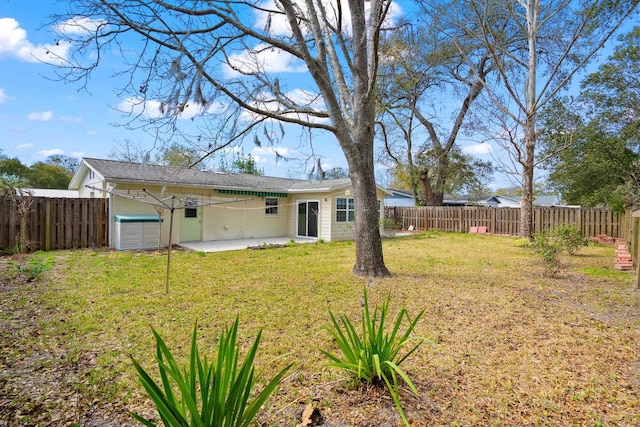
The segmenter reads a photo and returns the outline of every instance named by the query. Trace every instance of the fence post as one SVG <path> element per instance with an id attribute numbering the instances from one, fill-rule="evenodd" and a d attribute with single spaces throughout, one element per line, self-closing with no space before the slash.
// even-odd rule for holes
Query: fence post
<path id="1" fill-rule="evenodd" d="M 51 200 L 47 200 L 45 204 L 45 238 L 44 251 L 51 251 Z"/>
<path id="2" fill-rule="evenodd" d="M 425 206 L 424 209 L 424 227 L 425 231 L 428 231 L 429 229 L 429 222 L 428 224 L 429 218 L 428 211 L 428 207 Z"/>

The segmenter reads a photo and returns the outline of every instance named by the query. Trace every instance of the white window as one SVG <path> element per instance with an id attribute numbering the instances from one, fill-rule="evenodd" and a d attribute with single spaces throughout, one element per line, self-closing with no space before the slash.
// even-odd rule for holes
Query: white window
<path id="1" fill-rule="evenodd" d="M 265 214 L 268 215 L 278 215 L 278 198 L 265 198 Z"/>
<path id="2" fill-rule="evenodd" d="M 355 217 L 354 202 L 354 198 L 346 198 L 340 197 L 336 199 L 336 222 L 353 222 Z"/>
<path id="3" fill-rule="evenodd" d="M 355 217 L 354 202 L 354 198 L 336 198 L 336 222 L 353 222 Z M 377 202 L 377 210 L 378 218 L 380 218 L 381 208 L 381 202 L 379 199 Z"/>

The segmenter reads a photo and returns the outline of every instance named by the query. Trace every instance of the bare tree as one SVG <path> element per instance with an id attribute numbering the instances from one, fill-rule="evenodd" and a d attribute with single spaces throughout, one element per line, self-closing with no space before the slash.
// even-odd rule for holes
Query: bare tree
<path id="1" fill-rule="evenodd" d="M 392 4 L 390 0 L 329 0 L 308 0 L 297 2 L 291 0 L 237 1 L 212 0 L 170 1 L 123 0 L 116 2 L 101 0 L 72 1 L 73 15 L 56 17 L 61 36 L 72 45 L 74 54 L 66 63 L 70 72 L 65 78 L 84 81 L 112 49 L 121 54 L 128 67 L 117 72 L 127 77 L 127 83 L 123 90 L 129 97 L 132 113 L 153 118 L 155 124 L 165 121 L 174 126 L 180 118 L 203 117 L 212 129 L 225 129 L 224 138 L 208 140 L 208 154 L 237 139 L 251 135 L 259 142 L 259 138 L 275 139 L 282 124 L 293 124 L 332 132 L 346 156 L 355 200 L 355 224 L 356 258 L 353 273 L 363 276 L 387 276 L 389 272 L 384 263 L 377 214 L 376 186 L 374 175 L 374 130 L 376 77 L 378 66 L 378 45 Z M 306 78 L 301 87 L 290 88 L 291 69 L 302 70 Z"/>
<path id="2" fill-rule="evenodd" d="M 491 58 L 486 48 L 473 39 L 463 43 L 458 39 L 452 40 L 451 31 L 460 33 L 458 28 L 453 28 L 449 22 L 444 22 L 434 13 L 426 25 L 407 25 L 385 44 L 383 52 L 385 56 L 381 76 L 381 116 L 402 135 L 404 146 L 400 147 L 385 138 L 386 152 L 398 166 L 408 169 L 411 188 L 416 198 L 418 186 L 422 187 L 425 205 L 442 205 L 450 169 L 450 156 L 472 105 L 481 93 L 488 75 L 492 71 Z M 427 154 L 433 157 L 433 161 L 416 164 L 413 157 L 417 154 L 423 157 Z M 426 143 L 415 147 L 414 140 L 418 136 L 424 136 Z M 449 125 L 441 125 L 448 117 L 452 109 L 453 115 Z M 441 109 L 432 108 L 431 103 L 439 99 Z M 467 60 L 473 60 L 473 65 L 467 65 Z M 461 39 L 465 34 L 458 34 Z M 428 164 L 433 167 L 422 167 Z"/>
<path id="3" fill-rule="evenodd" d="M 464 19 L 457 19 L 466 34 L 485 44 L 499 76 L 499 85 L 485 84 L 485 90 L 494 107 L 487 121 L 493 125 L 485 127 L 493 139 L 508 153 L 511 164 L 520 173 L 522 189 L 520 234 L 525 237 L 531 237 L 534 176 L 536 166 L 545 160 L 537 157 L 537 139 L 545 129 L 538 129 L 537 122 L 539 111 L 549 103 L 593 57 L 635 9 L 638 2 L 634 0 L 625 0 L 614 2 L 603 0 L 576 2 L 572 0 L 520 0 L 516 1 L 498 0 L 454 0 L 443 7 L 439 3 L 439 10 L 456 19 L 456 12 L 470 9 L 472 13 L 463 13 Z M 508 26 L 496 25 L 496 16 L 502 22 L 509 22 Z"/>

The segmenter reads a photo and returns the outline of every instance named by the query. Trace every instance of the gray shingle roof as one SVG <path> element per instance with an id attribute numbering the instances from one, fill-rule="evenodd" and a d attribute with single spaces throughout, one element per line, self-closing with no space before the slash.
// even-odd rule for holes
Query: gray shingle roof
<path id="1" fill-rule="evenodd" d="M 162 185 L 171 185 L 206 188 L 244 190 L 255 190 L 277 192 L 303 192 L 330 191 L 351 185 L 349 178 L 345 179 L 318 181 L 312 181 L 221 172 L 204 171 L 177 167 L 135 163 L 113 160 L 90 158 L 84 158 L 83 163 L 100 175 L 107 181 L 120 182 L 143 183 Z"/>

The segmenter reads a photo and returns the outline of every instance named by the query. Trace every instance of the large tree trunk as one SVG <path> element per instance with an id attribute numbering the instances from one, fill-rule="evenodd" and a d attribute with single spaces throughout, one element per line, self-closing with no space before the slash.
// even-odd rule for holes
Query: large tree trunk
<path id="1" fill-rule="evenodd" d="M 425 206 L 442 206 L 444 199 L 444 190 L 446 183 L 446 177 L 449 164 L 447 154 L 441 149 L 436 148 L 436 152 L 438 157 L 438 161 L 436 173 L 435 182 L 431 182 L 431 177 L 428 170 L 424 170 L 420 173 L 419 177 L 425 197 Z"/>
<path id="2" fill-rule="evenodd" d="M 356 249 L 356 260 L 352 271 L 356 275 L 366 277 L 382 277 L 389 276 L 390 272 L 384 264 L 377 203 L 377 189 L 375 180 L 373 140 L 374 104 L 372 99 L 365 96 L 355 96 L 356 106 L 362 113 L 355 116 L 352 135 L 354 143 L 350 144 L 342 144 L 345 148 L 345 153 L 349 167 L 349 175 L 353 188 L 355 204 L 355 218 L 354 225 Z M 364 95 L 365 91 L 361 91 L 357 84 L 363 84 L 363 79 L 356 76 L 356 94 Z"/>
<path id="3" fill-rule="evenodd" d="M 382 277 L 391 275 L 384 262 L 381 237 L 379 230 L 379 223 L 376 188 L 373 170 L 355 170 L 351 169 L 350 176 L 353 187 L 355 203 L 355 224 L 356 259 L 353 269 L 355 275 L 366 277 Z"/>
<path id="4" fill-rule="evenodd" d="M 444 191 L 447 179 L 447 174 L 449 167 L 448 155 L 449 151 L 447 150 L 438 150 L 438 160 L 437 167 L 435 188 L 433 194 L 433 206 L 443 206 L 444 198 Z"/>
<path id="5" fill-rule="evenodd" d="M 373 43 L 378 35 L 369 32 L 364 5 L 356 0 L 349 0 L 352 15 L 353 35 L 353 94 L 352 98 L 353 114 L 353 121 L 348 132 L 345 127 L 340 126 L 336 134 L 345 154 L 349 167 L 349 175 L 353 186 L 355 205 L 355 226 L 356 260 L 352 271 L 355 275 L 369 277 L 388 277 L 390 273 L 384 263 L 377 204 L 374 164 L 375 87 L 378 59 L 377 43 Z M 382 11 L 383 3 L 372 1 L 370 6 L 372 11 L 381 9 L 373 15 L 384 17 Z M 333 109 L 332 115 L 342 115 L 341 109 Z M 344 122 L 336 119 L 334 123 Z M 345 92 L 342 96 L 347 97 Z"/>
<path id="6" fill-rule="evenodd" d="M 423 191 L 424 195 L 424 204 L 428 207 L 433 200 L 434 195 L 428 171 L 422 171 L 419 176 L 419 180 L 422 186 Z"/>
<path id="7" fill-rule="evenodd" d="M 421 177 L 421 181 L 423 189 L 425 196 L 424 202 L 425 206 L 443 206 L 444 193 L 438 190 L 438 184 L 435 189 L 429 178 L 423 179 L 424 173 Z"/>
<path id="8" fill-rule="evenodd" d="M 522 181 L 522 186 L 520 226 L 520 236 L 528 238 L 532 237 L 533 227 L 533 194 L 534 159 L 533 157 L 535 144 L 527 143 L 526 148 L 526 160 L 523 166 Z"/>

